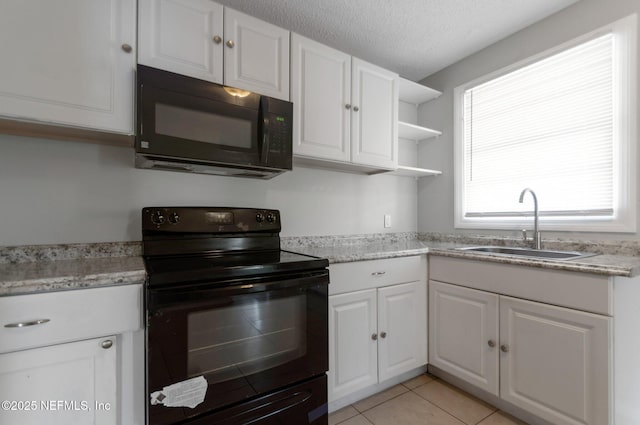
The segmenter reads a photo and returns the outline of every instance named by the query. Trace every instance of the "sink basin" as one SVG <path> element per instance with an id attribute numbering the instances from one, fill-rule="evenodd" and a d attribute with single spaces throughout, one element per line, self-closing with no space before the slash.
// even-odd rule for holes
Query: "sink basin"
<path id="1" fill-rule="evenodd" d="M 457 250 L 488 254 L 501 255 L 518 256 L 532 258 L 536 258 L 560 260 L 570 260 L 592 256 L 597 254 L 568 251 L 539 250 L 528 248 L 507 247 L 489 246 L 475 246 L 473 247 L 469 247 L 457 248 Z"/>

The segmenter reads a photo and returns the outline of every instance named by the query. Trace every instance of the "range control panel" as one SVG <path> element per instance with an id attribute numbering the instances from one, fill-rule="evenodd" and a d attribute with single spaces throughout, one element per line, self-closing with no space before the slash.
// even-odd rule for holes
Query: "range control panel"
<path id="1" fill-rule="evenodd" d="M 207 233 L 238 233 L 261 232 L 280 232 L 281 228 L 279 210 L 244 208 L 212 207 L 145 207 L 142 211 L 142 226 L 143 232 Z"/>

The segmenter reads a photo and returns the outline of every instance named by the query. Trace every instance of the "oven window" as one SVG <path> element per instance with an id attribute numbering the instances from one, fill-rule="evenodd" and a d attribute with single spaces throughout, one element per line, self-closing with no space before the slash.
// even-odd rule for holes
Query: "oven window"
<path id="1" fill-rule="evenodd" d="M 159 103 L 155 103 L 155 133 L 163 135 L 213 144 L 249 149 L 252 142 L 251 129 L 252 121 L 196 110 Z"/>
<path id="2" fill-rule="evenodd" d="M 206 375 L 209 385 L 254 374 L 289 362 L 306 355 L 307 297 L 303 294 L 285 298 L 260 300 L 253 298 L 243 302 L 241 298 L 233 298 L 230 306 L 188 314 L 188 376 Z"/>

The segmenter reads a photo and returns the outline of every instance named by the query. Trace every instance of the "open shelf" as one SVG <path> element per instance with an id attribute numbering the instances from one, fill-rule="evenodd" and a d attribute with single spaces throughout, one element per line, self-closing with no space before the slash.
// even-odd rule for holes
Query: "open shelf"
<path id="1" fill-rule="evenodd" d="M 437 170 L 433 170 L 413 167 L 403 166 L 398 166 L 398 169 L 390 172 L 389 174 L 398 176 L 411 177 L 419 178 L 420 177 L 440 175 L 443 173 Z"/>
<path id="2" fill-rule="evenodd" d="M 403 78 L 399 78 L 399 100 L 416 105 L 429 101 L 438 97 L 443 93 L 441 92 Z"/>
<path id="3" fill-rule="evenodd" d="M 434 137 L 440 136 L 442 133 L 439 131 L 416 125 L 400 121 L 398 123 L 398 137 L 412 140 L 417 141 Z"/>
<path id="4" fill-rule="evenodd" d="M 406 104 L 399 107 L 406 113 L 403 117 L 411 121 L 417 121 L 419 105 L 439 97 L 443 93 L 407 79 L 399 78 L 399 101 Z M 414 158 L 417 154 L 417 144 L 407 144 L 408 140 L 416 142 L 440 136 L 443 132 L 404 121 L 398 121 L 398 138 L 405 141 L 399 148 L 404 149 L 399 158 Z M 407 177 L 413 177 L 417 179 L 421 177 L 442 175 L 441 171 L 404 165 L 398 165 L 398 169 L 388 173 L 392 175 Z"/>

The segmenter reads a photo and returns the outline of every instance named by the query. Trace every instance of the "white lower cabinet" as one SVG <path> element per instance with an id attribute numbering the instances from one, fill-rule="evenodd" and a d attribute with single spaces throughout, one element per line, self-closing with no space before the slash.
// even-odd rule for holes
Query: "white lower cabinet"
<path id="1" fill-rule="evenodd" d="M 442 283 L 429 281 L 429 321 L 430 325 L 429 340 L 429 363 L 434 365 L 494 395 L 499 396 L 499 362 L 497 345 L 499 334 L 498 311 L 498 296 L 494 294 Z"/>
<path id="2" fill-rule="evenodd" d="M 330 290 L 334 292 L 347 291 L 329 296 L 329 367 L 328 382 L 330 402 L 417 368 L 427 363 L 427 317 L 426 271 L 424 257 L 408 257 L 403 259 L 380 260 L 339 264 L 339 269 L 332 276 Z M 364 284 L 366 275 L 371 289 L 349 291 L 350 286 L 357 287 Z M 388 284 L 394 278 L 409 279 L 408 283 Z M 378 288 L 377 284 L 387 284 Z"/>
<path id="3" fill-rule="evenodd" d="M 500 297 L 500 396 L 505 400 L 555 424 L 605 424 L 609 422 L 609 365 L 610 359 L 609 328 L 611 319 L 607 317 L 508 297 Z"/>
<path id="4" fill-rule="evenodd" d="M 0 410 L 0 423 L 5 424 L 38 425 L 44 424 L 59 425 L 87 424 L 108 425 L 117 423 L 118 404 L 117 399 L 117 375 L 116 336 L 100 338 L 4 354 L 0 354 L 0 399 L 9 404 Z"/>
<path id="5" fill-rule="evenodd" d="M 329 298 L 329 364 L 330 369 L 328 379 L 330 401 L 367 387 L 378 382 L 377 366 L 377 309 L 376 305 L 377 289 L 331 296 Z"/>
<path id="6" fill-rule="evenodd" d="M 455 284 L 429 280 L 430 364 L 550 423 L 561 425 L 574 425 L 581 424 L 596 425 L 611 424 L 612 404 L 610 397 L 612 389 L 610 378 L 612 360 L 612 317 L 512 297 L 466 287 L 454 277 Z M 559 292 L 564 290 L 561 279 L 557 283 Z M 460 271 L 470 273 L 466 276 L 474 276 L 473 269 Z M 439 280 L 447 273 L 436 271 Z M 535 290 L 530 290 L 528 295 L 535 299 Z M 478 281 L 483 281 L 482 273 L 477 273 Z"/>
<path id="7" fill-rule="evenodd" d="M 0 297 L 0 401 L 4 401 L 0 414 L 0 424 L 105 425 L 117 424 L 144 425 L 144 341 L 142 327 L 142 285 L 124 285 L 111 287 Z"/>

